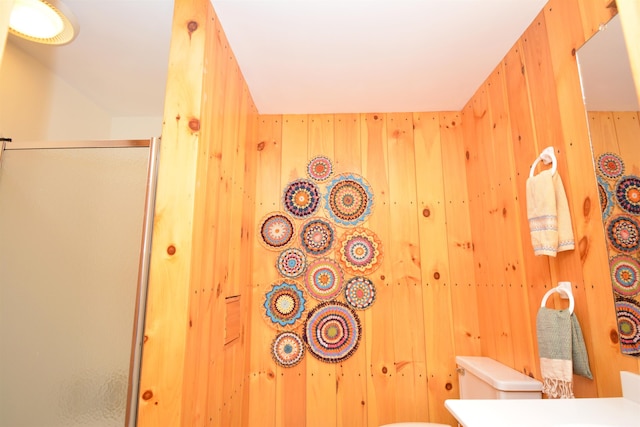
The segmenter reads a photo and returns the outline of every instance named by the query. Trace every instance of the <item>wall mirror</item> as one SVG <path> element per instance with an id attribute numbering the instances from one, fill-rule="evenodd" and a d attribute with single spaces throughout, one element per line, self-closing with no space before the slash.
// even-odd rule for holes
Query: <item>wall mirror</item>
<path id="1" fill-rule="evenodd" d="M 640 110 L 619 16 L 615 17 L 578 50 L 578 61 L 585 105 L 587 112 L 591 142 L 603 221 L 605 231 L 620 343 L 622 353 L 640 357 Z"/>

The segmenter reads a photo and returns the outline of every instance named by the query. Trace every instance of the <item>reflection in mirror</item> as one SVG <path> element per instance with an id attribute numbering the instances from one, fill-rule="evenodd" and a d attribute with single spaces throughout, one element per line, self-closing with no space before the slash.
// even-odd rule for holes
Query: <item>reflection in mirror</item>
<path id="1" fill-rule="evenodd" d="M 578 60 L 588 120 L 603 221 L 606 239 L 621 349 L 623 354 L 640 356 L 640 116 L 640 110 L 619 17 L 616 16 L 578 51 Z"/>

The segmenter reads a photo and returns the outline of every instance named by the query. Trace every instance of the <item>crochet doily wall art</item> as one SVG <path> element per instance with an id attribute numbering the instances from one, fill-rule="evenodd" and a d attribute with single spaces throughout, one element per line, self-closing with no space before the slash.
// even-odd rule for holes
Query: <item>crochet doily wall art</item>
<path id="1" fill-rule="evenodd" d="M 625 253 L 632 253 L 640 250 L 640 229 L 638 223 L 630 217 L 625 215 L 617 215 L 610 219 L 607 228 L 607 237 L 611 246 L 618 251 Z"/>
<path id="2" fill-rule="evenodd" d="M 288 278 L 296 278 L 302 275 L 306 269 L 307 265 L 306 255 L 303 251 L 297 248 L 289 248 L 281 252 L 276 262 L 276 268 L 281 275 Z"/>
<path id="3" fill-rule="evenodd" d="M 310 262 L 304 276 L 304 283 L 307 293 L 312 297 L 319 301 L 329 301 L 335 299 L 342 292 L 344 284 L 344 276 L 341 268 L 334 260 L 326 258 L 321 258 Z"/>
<path id="4" fill-rule="evenodd" d="M 280 330 L 287 330 L 294 329 L 303 319 L 303 315 L 307 307 L 307 297 L 302 286 L 298 283 L 292 280 L 283 280 L 272 285 L 271 290 L 266 293 L 263 305 L 265 317 L 270 326 Z"/>
<path id="5" fill-rule="evenodd" d="M 313 181 L 306 179 L 299 179 L 288 184 L 284 190 L 282 202 L 285 210 L 296 218 L 306 218 L 313 215 L 318 209 L 320 202 L 320 191 L 318 187 Z"/>
<path id="6" fill-rule="evenodd" d="M 348 280 L 345 285 L 345 299 L 348 305 L 357 310 L 363 310 L 369 308 L 375 300 L 376 292 L 375 287 L 372 281 L 366 277 L 362 276 L 357 276 Z"/>
<path id="7" fill-rule="evenodd" d="M 280 210 L 266 215 L 259 222 L 258 238 L 262 247 L 278 253 L 268 259 L 281 278 L 266 287 L 260 311 L 268 326 L 275 330 L 269 350 L 274 363 L 283 368 L 295 367 L 309 353 L 325 363 L 337 363 L 349 358 L 357 349 L 363 331 L 357 311 L 369 309 L 376 299 L 376 288 L 368 275 L 380 267 L 383 258 L 382 243 L 376 233 L 362 226 L 373 212 L 374 192 L 364 177 L 354 173 L 335 174 L 331 159 L 323 155 L 315 155 L 306 163 L 306 176 L 293 179 L 282 188 Z M 610 200 L 615 203 L 613 195 Z"/>
<path id="8" fill-rule="evenodd" d="M 319 218 L 313 218 L 306 222 L 300 229 L 300 243 L 305 252 L 312 256 L 320 256 L 326 254 L 332 249 L 335 239 L 335 230 L 333 226 L 329 221 Z"/>
<path id="9" fill-rule="evenodd" d="M 609 184 L 602 176 L 598 175 L 597 178 L 598 188 L 600 203 L 603 219 L 606 220 L 611 214 L 614 204 L 614 197 L 613 192 Z"/>
<path id="10" fill-rule="evenodd" d="M 640 355 L 640 305 L 634 300 L 626 298 L 617 298 L 615 303 L 617 319 L 621 348 L 622 354 Z"/>
<path id="11" fill-rule="evenodd" d="M 350 274 L 363 276 L 372 273 L 381 265 L 383 257 L 383 252 L 382 243 L 374 232 L 363 227 L 359 227 L 345 231 L 339 239 L 336 246 L 336 258 L 344 271 Z"/>
<path id="12" fill-rule="evenodd" d="M 346 360 L 357 350 L 362 332 L 360 320 L 355 312 L 348 306 L 342 302 L 335 301 L 321 303 L 310 311 L 304 325 L 303 338 L 307 345 L 310 353 L 319 360 L 329 363 L 336 363 Z"/>
<path id="13" fill-rule="evenodd" d="M 616 182 L 615 193 L 616 200 L 620 208 L 627 213 L 635 216 L 640 215 L 640 179 L 636 176 L 626 176 L 621 178 Z"/>
<path id="14" fill-rule="evenodd" d="M 616 293 L 624 297 L 634 297 L 640 295 L 640 262 L 636 259 L 630 256 L 624 255 L 619 255 L 610 259 L 610 265 L 613 288 Z"/>
<path id="15" fill-rule="evenodd" d="M 624 173 L 624 164 L 621 158 L 617 154 L 613 153 L 602 153 L 598 158 L 596 164 L 597 164 L 597 168 L 601 175 L 607 178 L 612 178 L 614 179 L 620 176 Z"/>
<path id="16" fill-rule="evenodd" d="M 276 336 L 272 343 L 271 350 L 273 360 L 279 365 L 283 367 L 291 367 L 297 365 L 303 358 L 305 350 L 305 346 L 302 338 L 293 332 L 282 332 Z"/>
<path id="17" fill-rule="evenodd" d="M 324 208 L 330 218 L 338 225 L 348 227 L 355 226 L 365 221 L 367 217 L 371 214 L 373 208 L 374 196 L 369 184 L 361 176 L 354 174 L 344 174 L 334 177 L 327 186 L 327 191 L 324 197 Z"/>
<path id="18" fill-rule="evenodd" d="M 280 250 L 289 246 L 294 239 L 295 228 L 293 220 L 287 215 L 281 212 L 274 212 L 265 216 L 262 220 L 259 227 L 259 239 L 262 245 L 268 249 L 273 250 Z"/>
<path id="19" fill-rule="evenodd" d="M 325 181 L 332 175 L 333 169 L 332 163 L 330 159 L 324 156 L 316 156 L 308 163 L 307 168 L 307 172 L 310 178 L 316 181 L 322 182 Z"/>

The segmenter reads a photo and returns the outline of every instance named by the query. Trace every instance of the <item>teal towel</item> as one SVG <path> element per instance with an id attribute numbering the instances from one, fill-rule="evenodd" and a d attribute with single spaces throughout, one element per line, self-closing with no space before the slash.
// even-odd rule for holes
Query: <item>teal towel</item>
<path id="1" fill-rule="evenodd" d="M 571 314 L 572 338 L 572 351 L 573 373 L 590 379 L 594 379 L 589 367 L 588 355 L 585 344 L 581 328 L 575 313 Z"/>
<path id="2" fill-rule="evenodd" d="M 568 310 L 555 310 L 541 307 L 538 312 L 536 320 L 536 325 L 540 359 L 540 363 L 543 380 L 543 392 L 551 398 L 573 398 L 573 388 L 572 373 L 592 379 L 592 375 L 589 368 L 587 352 L 582 333 L 577 317 Z"/>

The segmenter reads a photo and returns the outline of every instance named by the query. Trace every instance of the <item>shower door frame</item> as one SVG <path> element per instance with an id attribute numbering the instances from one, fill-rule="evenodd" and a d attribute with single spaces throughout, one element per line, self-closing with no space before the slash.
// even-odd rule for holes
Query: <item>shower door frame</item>
<path id="1" fill-rule="evenodd" d="M 67 149 L 120 148 L 140 148 L 149 147 L 144 211 L 138 269 L 136 292 L 135 311 L 133 317 L 132 339 L 128 380 L 125 422 L 126 427 L 135 427 L 137 419 L 139 385 L 144 334 L 144 326 L 150 259 L 151 241 L 153 229 L 153 222 L 157 184 L 157 177 L 161 137 L 153 137 L 149 139 L 133 139 L 90 141 L 92 140 L 41 142 L 12 142 L 4 139 L 0 148 L 0 168 L 2 164 L 4 151 L 23 150 Z"/>

